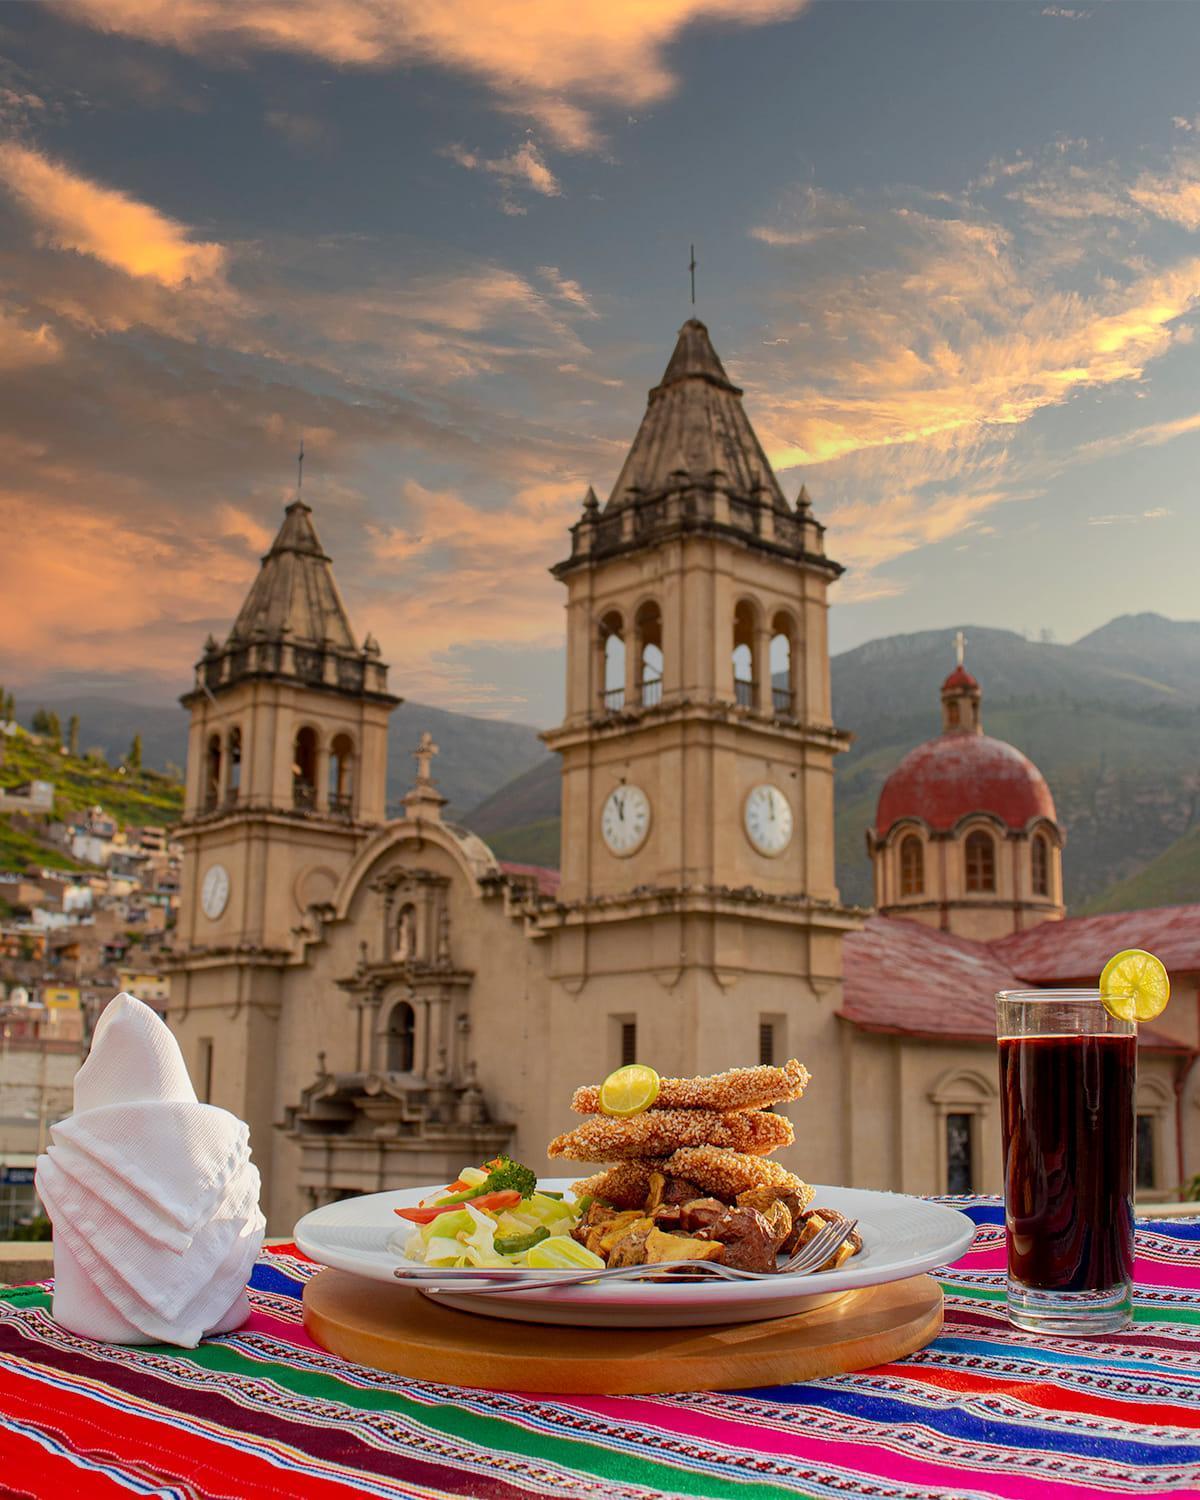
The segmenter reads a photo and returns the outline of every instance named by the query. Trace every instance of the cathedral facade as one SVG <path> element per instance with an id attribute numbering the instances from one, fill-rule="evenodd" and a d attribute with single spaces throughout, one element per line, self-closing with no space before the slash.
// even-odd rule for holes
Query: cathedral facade
<path id="1" fill-rule="evenodd" d="M 832 722 L 827 592 L 839 575 L 805 490 L 785 498 L 703 324 L 685 325 L 606 504 L 589 491 L 556 574 L 566 590 L 567 678 L 563 724 L 544 737 L 562 762 L 561 871 L 503 865 L 477 836 L 445 819 L 430 737 L 414 748 L 416 772 L 399 818 L 385 816 L 387 718 L 396 703 L 378 643 L 356 637 L 306 503 L 294 501 L 225 642 L 209 639 L 184 702 L 191 715 L 183 841 L 186 855 L 169 1013 L 200 1095 L 248 1120 L 271 1232 L 284 1235 L 308 1208 L 346 1195 L 442 1181 L 504 1148 L 541 1169 L 548 1139 L 568 1126 L 571 1090 L 635 1059 L 677 1076 L 800 1056 L 813 1074 L 787 1164 L 809 1180 L 921 1192 L 998 1190 L 1001 1175 L 992 992 L 1020 985 L 1094 983 L 1104 958 L 1121 946 L 1154 946 L 1192 995 L 1168 1028 L 1146 1028 L 1138 1124 L 1154 1166 L 1141 1188 L 1165 1197 L 1186 1171 L 1197 1171 L 1195 1058 L 1200 927 L 1062 918 L 1061 832 L 1046 783 L 1018 751 L 982 734 L 979 685 L 960 664 L 942 687 L 943 734 L 911 754 L 886 783 L 868 845 L 876 870 L 877 914 L 843 906 L 834 873 L 833 760 L 850 738 Z"/>

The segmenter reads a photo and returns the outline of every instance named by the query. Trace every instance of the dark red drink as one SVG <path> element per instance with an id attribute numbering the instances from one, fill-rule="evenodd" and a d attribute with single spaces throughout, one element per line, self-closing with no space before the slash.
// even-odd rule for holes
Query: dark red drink
<path id="1" fill-rule="evenodd" d="M 1133 1270 L 1134 1098 L 1136 1036 L 1112 1035 L 1036 1035 L 1002 1038 L 999 1045 L 1009 1275 L 1028 1287 L 1053 1291 L 1102 1291 L 1129 1280 Z"/>

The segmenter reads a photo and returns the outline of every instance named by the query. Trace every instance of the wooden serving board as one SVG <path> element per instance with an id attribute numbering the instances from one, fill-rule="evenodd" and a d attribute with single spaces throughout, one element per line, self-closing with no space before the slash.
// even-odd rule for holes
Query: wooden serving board
<path id="1" fill-rule="evenodd" d="M 794 1382 L 867 1368 L 903 1357 L 931 1343 L 943 1326 L 943 1297 L 939 1285 L 927 1275 L 857 1291 L 808 1313 L 758 1322 L 695 1328 L 606 1329 L 526 1323 L 469 1314 L 438 1305 L 412 1288 L 386 1285 L 327 1268 L 310 1280 L 303 1293 L 304 1322 L 309 1335 L 323 1348 L 353 1362 L 411 1378 L 487 1389 L 568 1394 L 644 1394 L 740 1388 Z"/>

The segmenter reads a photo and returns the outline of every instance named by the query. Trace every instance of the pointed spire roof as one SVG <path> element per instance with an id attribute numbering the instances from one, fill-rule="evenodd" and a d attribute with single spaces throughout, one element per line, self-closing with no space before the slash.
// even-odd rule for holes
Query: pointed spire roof
<path id="1" fill-rule="evenodd" d="M 298 498 L 286 508 L 284 520 L 232 628 L 229 641 L 267 638 L 335 648 L 354 653 L 358 650 L 348 616 L 333 575 L 331 559 L 323 550 L 313 524 L 311 508 Z"/>
<path id="2" fill-rule="evenodd" d="M 761 485 L 775 509 L 787 514 L 791 512 L 742 405 L 742 390 L 731 382 L 702 322 L 692 318 L 683 325 L 661 381 L 650 391 L 645 415 L 605 509 L 610 512 L 631 501 L 631 491 L 648 497 L 676 490 L 688 483 L 704 484 L 719 470 L 722 484 L 732 493 L 750 500 Z"/>

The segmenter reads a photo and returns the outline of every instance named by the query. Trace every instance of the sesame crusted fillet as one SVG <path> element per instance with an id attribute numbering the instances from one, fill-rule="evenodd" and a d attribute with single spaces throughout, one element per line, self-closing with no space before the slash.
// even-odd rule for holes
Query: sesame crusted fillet
<path id="1" fill-rule="evenodd" d="M 799 1100 L 811 1078 L 807 1070 L 796 1058 L 780 1066 L 762 1066 L 732 1069 L 712 1076 L 686 1079 L 661 1078 L 658 1096 L 651 1108 L 655 1110 L 704 1110 L 725 1113 L 760 1110 L 780 1103 Z M 575 1090 L 570 1107 L 578 1114 L 594 1115 L 599 1112 L 599 1086 L 585 1086 Z"/>
<path id="2" fill-rule="evenodd" d="M 790 1122 L 783 1116 L 767 1112 L 722 1114 L 699 1110 L 652 1110 L 626 1119 L 592 1116 L 572 1131 L 555 1138 L 548 1147 L 548 1156 L 584 1161 L 615 1161 L 652 1156 L 664 1156 L 683 1147 L 718 1146 L 762 1156 L 793 1142 L 794 1132 Z"/>
<path id="3" fill-rule="evenodd" d="M 661 1159 L 623 1160 L 605 1171 L 573 1183 L 573 1190 L 577 1199 L 592 1196 L 621 1209 L 642 1208 L 649 1194 L 651 1172 L 663 1170 Z"/>
<path id="4" fill-rule="evenodd" d="M 815 1190 L 775 1161 L 709 1145 L 677 1150 L 660 1168 L 668 1175 L 688 1180 L 704 1191 L 731 1202 L 740 1193 L 759 1186 L 768 1186 L 796 1194 L 807 1209 Z"/>

